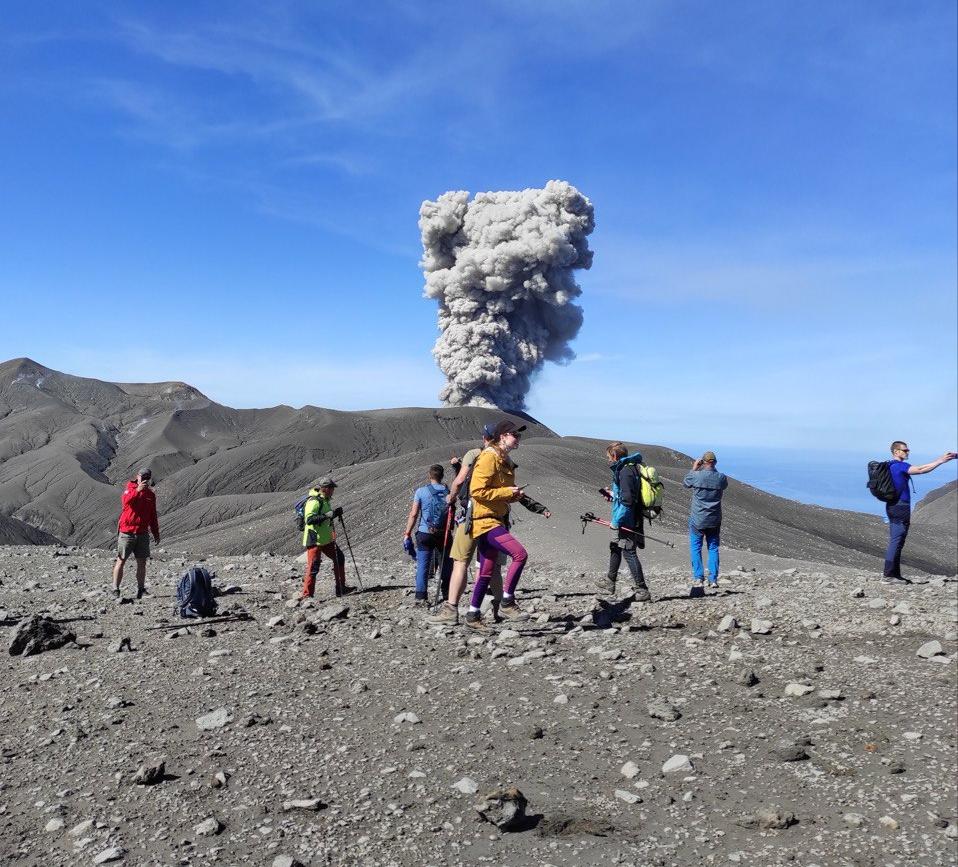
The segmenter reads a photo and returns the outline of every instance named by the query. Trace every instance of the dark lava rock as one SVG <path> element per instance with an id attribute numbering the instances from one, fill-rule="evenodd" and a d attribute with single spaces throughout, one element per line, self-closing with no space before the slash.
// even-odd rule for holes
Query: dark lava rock
<path id="1" fill-rule="evenodd" d="M 514 830 L 522 825 L 527 805 L 527 799 L 515 786 L 503 789 L 495 790 L 485 795 L 482 800 L 474 805 L 481 818 L 504 831 Z"/>
<path id="2" fill-rule="evenodd" d="M 36 614 L 22 620 L 18 625 L 9 646 L 8 651 L 10 655 L 15 656 L 20 655 L 25 657 L 60 648 L 75 641 L 76 637 L 74 633 L 61 626 L 51 619 Z"/>

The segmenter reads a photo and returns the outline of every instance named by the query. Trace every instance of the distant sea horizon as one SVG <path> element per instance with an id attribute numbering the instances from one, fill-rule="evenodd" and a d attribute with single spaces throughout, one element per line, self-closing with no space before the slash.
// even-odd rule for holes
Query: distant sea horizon
<path id="1" fill-rule="evenodd" d="M 870 460 L 884 460 L 888 456 L 850 452 L 830 452 L 820 453 L 810 450 L 756 447 L 714 447 L 719 469 L 737 480 L 776 495 L 807 504 L 884 516 L 884 505 L 867 491 L 867 465 Z M 958 477 L 958 461 L 940 467 L 931 473 L 913 477 L 916 491 L 912 496 L 913 505 L 933 490 Z M 675 445 L 671 447 L 695 456 L 701 454 L 702 446 Z M 916 462 L 923 462 L 937 456 L 940 452 L 916 458 Z"/>

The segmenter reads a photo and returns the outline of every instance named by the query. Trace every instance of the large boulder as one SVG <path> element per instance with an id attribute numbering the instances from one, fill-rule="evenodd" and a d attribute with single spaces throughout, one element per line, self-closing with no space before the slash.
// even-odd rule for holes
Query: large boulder
<path id="1" fill-rule="evenodd" d="M 40 615 L 35 615 L 22 619 L 18 624 L 8 649 L 11 656 L 29 656 L 60 648 L 75 641 L 76 635 L 51 619 Z"/>

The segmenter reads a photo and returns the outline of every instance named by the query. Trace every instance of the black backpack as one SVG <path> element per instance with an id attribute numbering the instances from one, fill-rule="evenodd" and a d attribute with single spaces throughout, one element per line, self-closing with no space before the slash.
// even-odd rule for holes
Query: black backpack
<path id="1" fill-rule="evenodd" d="M 894 484 L 889 467 L 890 461 L 870 461 L 868 465 L 868 476 L 867 489 L 879 500 L 889 504 L 897 503 L 900 496 Z"/>
<path id="2" fill-rule="evenodd" d="M 213 576 L 204 567 L 194 566 L 181 578 L 177 588 L 177 607 L 182 618 L 194 618 L 211 617 L 215 615 L 217 608 L 217 604 L 214 598 L 212 583 Z"/>

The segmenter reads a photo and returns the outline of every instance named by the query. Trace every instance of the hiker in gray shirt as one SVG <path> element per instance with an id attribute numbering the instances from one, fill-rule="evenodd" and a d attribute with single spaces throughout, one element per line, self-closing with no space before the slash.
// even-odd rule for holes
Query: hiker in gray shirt
<path id="1" fill-rule="evenodd" d="M 716 457 L 713 451 L 706 451 L 700 459 L 694 461 L 691 470 L 684 479 L 684 486 L 692 490 L 689 524 L 690 555 L 693 574 L 690 596 L 694 598 L 704 596 L 704 574 L 702 556 L 703 540 L 707 542 L 708 550 L 709 587 L 718 588 L 720 530 L 722 517 L 721 500 L 729 481 L 723 473 L 716 471 Z"/>

